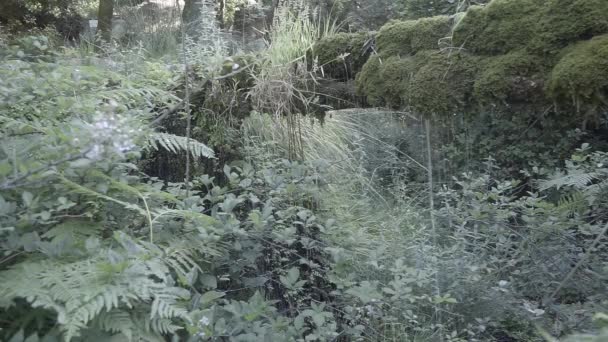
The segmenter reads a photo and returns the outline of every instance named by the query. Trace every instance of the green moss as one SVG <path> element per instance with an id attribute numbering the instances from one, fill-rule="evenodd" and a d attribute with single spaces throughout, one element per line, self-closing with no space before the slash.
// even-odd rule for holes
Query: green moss
<path id="1" fill-rule="evenodd" d="M 382 65 L 381 59 L 379 55 L 372 55 L 362 68 L 361 72 L 356 75 L 356 90 L 358 95 L 366 97 L 369 104 L 373 106 L 378 106 L 382 105 L 382 93 L 384 83 L 380 76 L 380 69 Z"/>
<path id="2" fill-rule="evenodd" d="M 536 26 L 535 39 L 530 43 L 530 48 L 537 52 L 541 52 L 550 56 L 557 54 L 559 50 L 573 42 L 586 39 L 601 34 L 608 33 L 608 1 L 604 0 L 549 0 L 537 17 L 538 21 Z"/>
<path id="3" fill-rule="evenodd" d="M 464 112 L 469 102 L 473 87 L 478 62 L 478 58 L 464 53 L 454 53 L 449 55 L 438 52 L 428 52 L 415 56 L 420 60 L 425 60 L 424 65 L 419 68 L 411 80 L 408 95 L 409 104 L 413 111 L 425 115 L 434 115 L 441 116 Z"/>
<path id="4" fill-rule="evenodd" d="M 471 7 L 456 26 L 453 35 L 453 42 L 455 46 L 463 46 L 471 52 L 483 54 L 498 54 L 525 48 L 534 53 L 551 56 L 557 54 L 559 49 L 575 41 L 587 39 L 595 35 L 608 33 L 608 0 L 493 0 L 486 7 L 476 6 Z"/>
<path id="5" fill-rule="evenodd" d="M 448 36 L 451 29 L 451 21 L 449 17 L 445 16 L 436 16 L 438 17 L 424 18 L 413 21 L 392 21 L 382 27 L 378 33 L 377 40 L 378 51 L 384 55 L 399 55 L 403 56 L 412 55 L 419 51 L 434 49 L 438 49 L 439 40 Z"/>
<path id="6" fill-rule="evenodd" d="M 359 75 L 358 75 L 356 84 L 358 93 L 366 96 L 369 104 L 375 106 L 385 106 L 398 108 L 407 106 L 408 101 L 407 97 L 409 93 L 412 78 L 416 71 L 423 64 L 424 59 L 417 56 L 410 56 L 404 57 L 396 56 L 392 56 L 385 58 L 375 55 L 368 61 Z"/>
<path id="7" fill-rule="evenodd" d="M 416 113 L 442 115 L 476 110 L 475 105 L 500 105 L 504 108 L 516 108 L 511 105 L 527 106 L 536 110 L 550 100 L 563 103 L 575 99 L 577 106 L 597 111 L 601 103 L 606 103 L 608 94 L 608 0 L 493 0 L 487 6 L 472 6 L 455 26 L 453 33 L 452 45 L 465 47 L 464 52 L 447 55 L 438 50 L 438 41 L 450 33 L 451 18 L 443 17 L 426 18 L 413 21 L 393 21 L 382 27 L 377 37 L 378 56 L 374 56 L 364 67 L 357 80 L 358 93 L 367 96 L 370 104 L 413 109 Z M 561 106 L 560 111 L 572 111 L 572 107 Z"/>
<path id="8" fill-rule="evenodd" d="M 563 56 L 553 69 L 550 75 L 547 88 L 549 93 L 556 101 L 575 100 L 576 102 L 585 101 L 593 103 L 604 100 L 608 95 L 608 34 L 596 37 L 588 41 L 580 42 L 567 49 Z"/>
<path id="9" fill-rule="evenodd" d="M 343 81 L 354 78 L 355 74 L 359 72 L 369 57 L 369 52 L 364 50 L 364 46 L 369 39 L 373 36 L 374 33 L 360 32 L 358 33 L 340 33 L 326 37 L 318 41 L 313 48 L 313 55 L 318 58 L 318 65 L 322 67 L 324 77 Z"/>
<path id="10" fill-rule="evenodd" d="M 484 7 L 476 6 L 471 7 L 455 27 L 453 35 L 453 45 L 462 46 L 469 51 L 481 54 L 498 54 L 525 47 L 535 32 L 538 19 L 537 17 L 545 1 L 537 0 L 494 0 Z"/>
<path id="11" fill-rule="evenodd" d="M 376 38 L 377 49 L 383 54 L 388 55 L 409 55 L 413 53 L 411 46 L 412 35 L 416 21 L 392 21 L 382 26 Z"/>
<path id="12" fill-rule="evenodd" d="M 419 59 L 415 57 L 406 57 L 392 56 L 383 61 L 383 63 L 380 69 L 379 77 L 383 81 L 382 88 L 382 98 L 384 105 L 395 108 L 399 108 L 407 105 L 407 96 L 410 90 L 411 80 L 416 71 L 416 70 L 420 63 Z"/>
<path id="13" fill-rule="evenodd" d="M 480 66 L 480 71 L 475 81 L 474 88 L 474 96 L 476 101 L 481 104 L 493 104 L 497 102 L 515 101 L 520 102 L 520 101 L 529 102 L 534 100 L 538 100 L 538 95 L 542 95 L 542 77 L 540 70 L 542 62 L 538 57 L 527 54 L 524 50 L 519 50 L 503 55 L 484 59 Z"/>
<path id="14" fill-rule="evenodd" d="M 447 16 L 437 16 L 435 17 L 418 19 L 414 28 L 414 34 L 412 35 L 411 44 L 412 51 L 416 52 L 424 50 L 438 49 L 439 41 L 449 36 L 452 28 L 452 20 Z"/>
<path id="15" fill-rule="evenodd" d="M 414 19 L 449 14 L 457 12 L 460 5 L 460 1 L 443 1 L 421 0 L 408 0 L 406 1 L 401 1 L 404 7 L 403 12 L 408 18 L 412 18 Z"/>
<path id="16" fill-rule="evenodd" d="M 421 114 L 428 115 L 434 114 L 443 115 L 460 112 L 464 109 L 472 91 L 477 62 L 477 58 L 461 53 L 445 54 L 438 51 L 425 50 L 413 56 L 402 57 L 394 56 L 383 59 L 379 56 L 373 56 L 366 64 L 357 78 L 357 89 L 359 93 L 367 96 L 368 101 L 371 105 L 404 108 L 408 107 Z"/>

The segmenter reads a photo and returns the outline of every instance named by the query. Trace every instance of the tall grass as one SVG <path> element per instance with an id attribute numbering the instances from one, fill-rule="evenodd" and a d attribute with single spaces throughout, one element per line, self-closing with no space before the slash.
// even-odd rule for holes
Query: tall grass
<path id="1" fill-rule="evenodd" d="M 277 118 L 284 116 L 288 117 L 286 121 L 276 120 L 275 127 L 285 133 L 288 138 L 287 143 L 290 158 L 299 159 L 303 158 L 303 148 L 301 138 L 300 114 L 306 111 L 314 99 L 313 93 L 309 88 L 314 80 L 313 73 L 309 72 L 309 67 L 312 63 L 307 56 L 314 43 L 324 35 L 335 33 L 338 29 L 338 25 L 328 19 L 323 22 L 316 18 L 313 10 L 302 0 L 292 2 L 284 2 L 279 5 L 275 12 L 273 25 L 270 34 L 268 43 L 269 47 L 259 57 L 257 65 L 258 72 L 254 76 L 255 84 L 250 93 L 253 102 L 260 111 L 271 113 Z"/>

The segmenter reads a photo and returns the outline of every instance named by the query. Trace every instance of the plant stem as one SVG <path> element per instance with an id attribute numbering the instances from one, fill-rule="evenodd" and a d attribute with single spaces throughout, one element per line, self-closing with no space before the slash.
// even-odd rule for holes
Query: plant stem
<path id="1" fill-rule="evenodd" d="M 437 249 L 437 233 L 435 221 L 434 210 L 433 174 L 431 145 L 430 132 L 430 120 L 426 118 L 425 123 L 427 153 L 427 169 L 428 181 L 429 201 L 430 211 L 429 209 L 433 240 L 433 247 Z M 443 341 L 443 331 L 441 313 L 439 306 L 441 304 L 435 304 L 435 315 L 438 321 L 440 341 Z M 435 279 L 435 291 L 437 297 L 441 297 L 441 293 L 438 276 L 439 272 L 436 266 Z"/>

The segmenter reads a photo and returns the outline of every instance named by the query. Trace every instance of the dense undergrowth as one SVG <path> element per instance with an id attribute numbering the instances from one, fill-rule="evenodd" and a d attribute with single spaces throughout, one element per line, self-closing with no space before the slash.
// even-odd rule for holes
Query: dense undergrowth
<path id="1" fill-rule="evenodd" d="M 499 7 L 521 3 L 539 7 L 538 2 L 495 0 L 485 7 L 472 7 L 456 27 L 454 42 L 468 32 L 461 45 L 475 53 L 438 50 L 453 47 L 442 32 L 451 30 L 454 18 L 444 17 L 388 23 L 377 35 L 337 33 L 333 23 L 317 21 L 303 2 L 278 8 L 268 49 L 230 57 L 210 11 L 201 23 L 199 39 L 184 38 L 181 53 L 159 59 L 141 43 L 137 48 L 107 45 L 95 53 L 88 46 L 64 47 L 47 33 L 0 38 L 0 340 L 16 341 L 553 341 L 604 341 L 607 335 L 606 258 L 608 157 L 602 137 L 605 85 L 598 70 L 604 70 L 604 21 L 581 5 L 588 20 L 571 24 L 591 26 L 598 37 L 582 41 L 568 29 L 546 32 L 525 44 L 540 41 L 557 45 L 562 52 L 541 60 L 515 36 L 512 41 L 482 40 L 512 17 L 493 18 Z M 319 122 L 319 76 L 346 82 L 356 77 L 369 100 L 401 110 L 357 109 L 327 112 Z M 593 130 L 562 118 L 566 111 L 545 116 L 545 94 L 575 95 L 576 104 L 597 121 Z M 500 83 L 505 74 L 524 78 L 541 70 L 550 78 L 540 100 L 526 97 L 526 106 L 512 99 L 513 84 Z M 542 26 L 553 22 L 551 18 L 539 21 L 534 11 L 512 16 Z M 152 41 L 174 41 L 177 35 Z M 470 99 L 483 95 L 487 102 Z"/>

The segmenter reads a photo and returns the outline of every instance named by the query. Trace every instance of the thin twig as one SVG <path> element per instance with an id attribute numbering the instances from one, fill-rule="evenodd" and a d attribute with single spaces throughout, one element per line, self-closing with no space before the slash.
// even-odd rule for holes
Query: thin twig
<path id="1" fill-rule="evenodd" d="M 184 69 L 184 81 L 185 93 L 184 104 L 187 122 L 186 125 L 186 168 L 185 173 L 186 193 L 186 197 L 189 197 L 190 189 L 190 150 L 191 128 L 191 119 L 190 96 L 190 90 L 188 61 L 186 51 L 186 35 L 184 18 L 182 14 L 181 19 L 181 38 L 182 40 L 181 44 Z M 178 12 L 181 13 L 181 7 L 178 0 L 176 2 Z"/>

